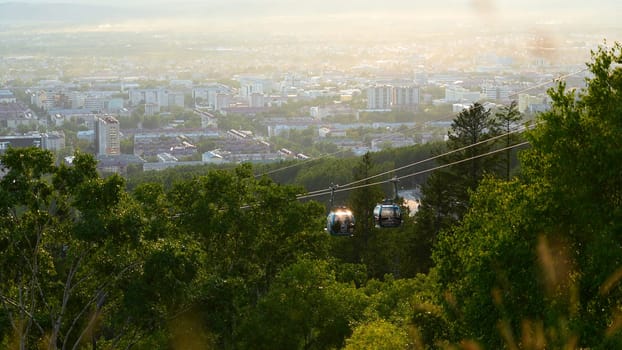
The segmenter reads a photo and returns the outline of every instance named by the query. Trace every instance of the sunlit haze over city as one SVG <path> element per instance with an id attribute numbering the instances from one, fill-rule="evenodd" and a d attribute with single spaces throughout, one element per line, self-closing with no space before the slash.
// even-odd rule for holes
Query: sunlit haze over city
<path id="1" fill-rule="evenodd" d="M 180 63 L 193 59 L 211 60 L 207 53 L 214 50 L 253 50 L 217 64 L 236 63 L 241 70 L 251 61 L 256 63 L 263 58 L 255 54 L 266 48 L 261 66 L 292 69 L 331 65 L 341 68 L 354 67 L 380 61 L 391 62 L 401 61 L 426 65 L 428 70 L 451 68 L 467 70 L 476 66 L 478 57 L 492 54 L 510 58 L 517 64 L 544 58 L 553 63 L 581 63 L 589 57 L 589 50 L 605 40 L 614 41 L 621 37 L 621 26 L 616 16 L 622 9 L 622 3 L 614 0 L 578 1 L 443 0 L 439 1 L 411 1 L 399 0 L 383 2 L 361 0 L 296 2 L 283 0 L 183 1 L 96 1 L 80 0 L 56 1 L 33 0 L 0 2 L 0 56 L 26 55 L 73 56 L 88 57 L 90 53 L 99 56 L 140 56 L 145 59 L 155 56 L 178 59 Z"/>

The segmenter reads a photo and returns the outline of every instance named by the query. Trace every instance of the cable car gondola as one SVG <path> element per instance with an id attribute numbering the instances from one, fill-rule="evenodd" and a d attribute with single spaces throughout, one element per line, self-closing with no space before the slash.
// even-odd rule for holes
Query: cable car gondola
<path id="1" fill-rule="evenodd" d="M 386 200 L 381 203 L 377 204 L 373 211 L 373 215 L 375 227 L 380 228 L 395 228 L 401 226 L 402 222 L 402 211 L 399 205 L 395 203 L 398 197 L 397 192 L 397 178 L 394 178 L 392 181 L 394 185 L 394 200 Z"/>
<path id="2" fill-rule="evenodd" d="M 354 232 L 355 223 L 354 216 L 350 210 L 344 207 L 342 207 L 333 209 L 328 215 L 327 218 L 327 230 L 331 235 L 336 236 L 352 236 Z"/>
<path id="3" fill-rule="evenodd" d="M 326 231 L 335 236 L 352 236 L 354 232 L 355 223 L 355 219 L 352 211 L 345 207 L 344 206 L 333 208 L 334 192 L 336 186 L 331 185 L 331 194 L 330 205 L 331 209 L 327 216 L 327 222 Z"/>

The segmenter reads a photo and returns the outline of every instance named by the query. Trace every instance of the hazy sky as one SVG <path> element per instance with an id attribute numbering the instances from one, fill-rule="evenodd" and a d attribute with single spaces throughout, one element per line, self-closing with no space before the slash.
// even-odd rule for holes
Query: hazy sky
<path id="1" fill-rule="evenodd" d="M 126 1 L 122 0 L 15 0 L 0 2 L 29 3 L 69 3 L 99 5 L 112 5 L 121 7 L 132 6 L 169 6 L 175 8 L 191 6 L 235 8 L 241 6 L 264 7 L 275 9 L 282 9 L 289 12 L 299 12 L 306 9 L 313 9 L 326 11 L 361 10 L 420 10 L 435 9 L 447 11 L 506 11 L 519 10 L 533 12 L 574 12 L 578 14 L 582 12 L 599 13 L 605 14 L 613 11 L 622 9 L 622 1 L 618 0 L 472 0 L 386 0 L 382 1 L 372 0 L 316 0 L 310 1 L 288 0 L 142 0 Z"/>
<path id="2" fill-rule="evenodd" d="M 54 13 L 56 21 L 66 19 L 83 19 L 91 23 L 117 23 L 122 20 L 139 19 L 151 21 L 174 18 L 188 22 L 205 20 L 220 21 L 227 25 L 252 25 L 239 20 L 270 21 L 275 24 L 293 25 L 310 29 L 323 25 L 370 28 L 372 24 L 388 28 L 392 25 L 410 24 L 429 30 L 458 28 L 462 26 L 515 27 L 531 27 L 543 25 L 558 26 L 557 30 L 564 31 L 568 28 L 589 28 L 592 32 L 601 28 L 620 27 L 619 15 L 622 11 L 622 0 L 417 0 L 187 0 L 20 0 L 6 1 L 0 0 L 0 23 L 17 18 L 23 20 L 42 20 Z M 40 10 L 27 9 L 18 15 L 9 14 L 7 8 L 8 3 L 20 5 L 44 5 L 64 3 L 64 6 L 52 6 Z M 65 4 L 96 6 L 98 9 L 74 8 Z"/>

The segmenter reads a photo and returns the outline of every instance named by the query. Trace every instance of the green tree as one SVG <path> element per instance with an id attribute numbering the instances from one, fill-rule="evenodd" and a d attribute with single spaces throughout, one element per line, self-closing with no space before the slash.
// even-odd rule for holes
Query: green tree
<path id="1" fill-rule="evenodd" d="M 344 259 L 346 262 L 355 263 L 368 263 L 367 258 L 374 254 L 368 250 L 368 241 L 376 234 L 373 221 L 373 207 L 384 197 L 379 186 L 366 186 L 353 190 L 348 199 L 348 205 L 354 214 L 356 222 L 354 237 L 349 240 L 339 240 L 338 243 L 344 243 L 339 246 L 346 249 L 352 249 L 350 257 Z M 354 181 L 366 179 L 375 173 L 370 153 L 366 153 L 352 170 Z M 367 185 L 372 182 L 367 180 L 358 184 L 360 185 Z"/>
<path id="2" fill-rule="evenodd" d="M 219 345 L 224 348 L 231 348 L 235 346 L 238 333 L 246 309 L 269 291 L 277 274 L 303 256 L 311 258 L 326 258 L 328 254 L 328 238 L 322 229 L 324 221 L 324 210 L 318 203 L 312 202 L 303 203 L 296 200 L 296 195 L 301 192 L 300 187 L 280 186 L 265 178 L 256 181 L 249 166 L 242 166 L 233 171 L 217 170 L 196 178 L 176 183 L 166 196 L 170 206 L 169 210 L 174 226 L 197 243 L 205 258 L 203 262 L 204 274 L 196 307 L 212 333 L 219 335 Z M 156 188 L 149 198 L 157 199 L 158 193 Z"/>
<path id="3" fill-rule="evenodd" d="M 95 341 L 99 334 L 95 326 L 99 318 L 117 312 L 115 301 L 121 296 L 118 292 L 119 285 L 136 267 L 137 255 L 142 229 L 140 209 L 125 200 L 122 178 L 112 176 L 105 180 L 99 178 L 95 170 L 95 161 L 89 155 L 77 154 L 72 167 L 53 165 L 53 157 L 49 152 L 34 148 L 26 149 L 9 149 L 1 158 L 3 167 L 7 172 L 0 182 L 1 214 L 0 241 L 4 251 L 0 260 L 0 301 L 3 306 L 3 314 L 10 320 L 11 328 L 3 330 L 1 336 L 11 338 L 12 343 L 21 348 L 33 347 L 37 343 L 50 349 L 76 347 L 88 340 L 87 335 Z"/>
<path id="4" fill-rule="evenodd" d="M 353 335 L 347 340 L 345 350 L 386 350 L 409 349 L 409 340 L 408 333 L 403 329 L 383 320 L 377 320 L 359 326 L 355 329 Z"/>
<path id="5" fill-rule="evenodd" d="M 547 227 L 544 218 L 538 219 L 542 214 L 538 209 L 542 201 L 541 193 L 515 181 L 506 183 L 490 178 L 483 182 L 472 198 L 471 208 L 459 225 L 441 234 L 434 249 L 435 270 L 438 274 L 440 287 L 439 294 L 447 296 L 444 302 L 446 312 L 450 317 L 455 342 L 466 339 L 475 340 L 487 348 L 500 348 L 514 345 L 521 335 L 523 322 L 540 322 L 544 320 L 544 298 L 536 250 L 538 236 Z M 542 325 L 543 329 L 564 336 L 556 320 Z M 567 303 L 568 299 L 556 301 Z M 530 334 L 523 334 L 526 340 Z"/>
<path id="6" fill-rule="evenodd" d="M 434 255 L 438 270 L 440 293 L 447 295 L 446 308 L 460 339 L 473 339 L 487 348 L 514 347 L 535 348 L 580 348 L 609 349 L 622 347 L 622 329 L 618 316 L 622 306 L 622 287 L 619 282 L 622 260 L 619 256 L 622 188 L 620 139 L 614 130 L 622 130 L 620 115 L 622 107 L 622 47 L 617 43 L 610 48 L 599 47 L 588 66 L 593 76 L 587 80 L 587 87 L 581 91 L 567 91 L 563 83 L 548 92 L 553 102 L 551 111 L 541 114 L 538 126 L 526 135 L 533 146 L 521 155 L 523 179 L 506 182 L 487 178 L 472 197 L 472 204 L 462 223 L 440 237 Z"/>
<path id="7" fill-rule="evenodd" d="M 491 114 L 490 110 L 483 105 L 476 103 L 470 108 L 466 109 L 459 113 L 453 121 L 450 129 L 448 133 L 448 148 L 451 150 L 461 150 L 452 154 L 445 158 L 444 162 L 448 163 L 466 159 L 471 159 L 463 163 L 452 167 L 456 175 L 455 182 L 461 185 L 454 198 L 465 206 L 468 199 L 468 190 L 475 190 L 479 181 L 485 173 L 493 173 L 496 166 L 497 159 L 493 156 L 485 157 L 475 157 L 494 149 L 492 143 L 480 143 L 498 134 L 498 125 L 495 119 Z M 459 214 L 464 211 L 458 210 Z M 469 146 L 465 149 L 462 148 Z"/>
<path id="8" fill-rule="evenodd" d="M 0 320 L 5 320 L 6 327 L 0 328 L 0 339 L 19 348 L 77 349 L 90 344 L 118 348 L 159 337 L 170 338 L 169 322 L 184 315 L 183 311 L 193 304 L 202 258 L 202 252 L 194 240 L 180 234 L 176 226 L 171 225 L 162 194 L 156 187 L 145 186 L 137 197 L 144 202 L 144 206 L 126 193 L 123 179 L 115 175 L 102 179 L 97 173 L 95 160 L 89 155 L 77 153 L 72 165 L 55 166 L 51 153 L 35 148 L 25 149 L 10 149 L 0 158 L 6 173 L 0 182 L 0 243 L 3 253 L 0 257 Z M 151 215 L 160 214 L 156 217 L 146 215 L 145 208 Z"/>
<path id="9" fill-rule="evenodd" d="M 502 132 L 506 134 L 503 145 L 505 149 L 509 147 L 518 139 L 518 135 L 510 133 L 516 130 L 512 128 L 516 128 L 516 124 L 522 119 L 522 115 L 518 109 L 518 103 L 514 100 L 507 106 L 502 107 L 500 111 L 495 114 L 497 121 Z M 510 180 L 511 163 L 512 157 L 511 159 L 512 149 L 507 149 L 505 153 L 505 174 L 506 180 Z"/>
<path id="10" fill-rule="evenodd" d="M 487 173 L 495 174 L 498 166 L 498 161 L 494 156 L 478 157 L 492 150 L 495 144 L 483 142 L 497 134 L 497 123 L 485 106 L 475 102 L 473 107 L 464 110 L 457 115 L 452 124 L 448 134 L 447 151 L 453 152 L 437 160 L 441 165 L 445 167 L 435 171 L 421 188 L 422 196 L 421 204 L 415 218 L 418 241 L 422 243 L 422 247 L 431 248 L 440 232 L 459 222 L 466 211 L 468 206 L 470 192 L 475 190 L 482 177 Z M 421 251 L 423 259 L 419 262 L 424 266 L 431 264 L 431 250 Z"/>
<path id="11" fill-rule="evenodd" d="M 134 139 L 135 138 L 131 137 L 129 138 L 125 138 L 121 140 L 120 145 L 121 153 L 124 154 L 133 154 L 134 152 Z"/>
<path id="12" fill-rule="evenodd" d="M 342 347 L 345 339 L 351 333 L 350 324 L 362 318 L 367 298 L 361 291 L 346 283 L 337 282 L 334 272 L 326 261 L 311 260 L 303 259 L 291 265 L 280 273 L 269 293 L 260 299 L 257 308 L 246 326 L 244 348 L 261 349 L 325 349 Z"/>

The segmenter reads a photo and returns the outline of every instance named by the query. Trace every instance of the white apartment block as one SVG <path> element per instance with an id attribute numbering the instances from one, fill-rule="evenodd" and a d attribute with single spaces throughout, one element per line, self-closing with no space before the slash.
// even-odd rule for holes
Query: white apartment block
<path id="1" fill-rule="evenodd" d="M 487 100 L 502 101 L 508 101 L 512 93 L 510 87 L 501 85 L 502 86 L 492 85 L 483 85 L 483 94 Z"/>
<path id="2" fill-rule="evenodd" d="M 475 102 L 480 101 L 482 97 L 480 92 L 476 91 L 472 91 L 468 90 L 461 86 L 457 85 L 451 85 L 446 87 L 445 92 L 445 102 L 449 103 L 458 102 Z"/>
<path id="3" fill-rule="evenodd" d="M 177 92 L 162 88 L 158 88 L 156 89 L 130 89 L 128 98 L 130 105 L 135 106 L 143 104 L 154 104 L 161 108 L 167 108 L 170 106 L 175 106 L 184 107 L 184 94 L 181 92 Z"/>
<path id="4" fill-rule="evenodd" d="M 147 103 L 144 105 L 145 111 L 144 109 L 144 114 L 147 116 L 152 116 L 156 114 L 160 113 L 161 110 L 159 105 L 154 103 Z"/>
<path id="5" fill-rule="evenodd" d="M 232 89 L 224 84 L 214 84 L 204 87 L 195 87 L 192 92 L 194 101 L 196 107 L 206 107 L 211 110 L 218 110 L 229 107 L 231 99 Z"/>
<path id="6" fill-rule="evenodd" d="M 419 105 L 420 101 L 420 92 L 419 87 L 413 86 L 397 86 L 393 88 L 393 99 L 392 104 L 394 108 L 401 109 L 411 109 L 415 108 Z"/>
<path id="7" fill-rule="evenodd" d="M 240 85 L 239 96 L 244 99 L 246 99 L 253 93 L 270 94 L 273 90 L 273 81 L 270 79 L 259 77 L 240 77 L 239 79 Z"/>
<path id="8" fill-rule="evenodd" d="M 521 113 L 525 113 L 531 106 L 536 105 L 540 105 L 545 104 L 546 97 L 542 96 L 534 96 L 524 93 L 523 94 L 519 94 L 518 105 L 518 109 Z"/>
<path id="9" fill-rule="evenodd" d="M 84 98 L 84 103 L 83 108 L 89 111 L 97 113 L 102 113 L 104 110 L 105 100 L 99 96 L 95 96 L 91 95 Z"/>
<path id="10" fill-rule="evenodd" d="M 244 99 L 249 98 L 251 95 L 256 94 L 264 94 L 264 86 L 262 83 L 252 82 L 253 83 L 248 83 L 240 86 L 240 97 Z"/>
<path id="11" fill-rule="evenodd" d="M 169 92 L 168 95 L 168 106 L 171 106 L 184 107 L 185 98 L 184 97 L 184 93 L 182 92 Z"/>
<path id="12" fill-rule="evenodd" d="M 60 131 L 56 131 L 43 134 L 43 148 L 47 150 L 59 151 L 65 148 L 65 137 L 64 132 Z"/>
<path id="13" fill-rule="evenodd" d="M 367 109 L 374 110 L 387 110 L 391 108 L 392 98 L 393 98 L 392 91 L 392 86 L 388 85 L 381 86 L 375 86 L 367 88 Z"/>
<path id="14" fill-rule="evenodd" d="M 264 94 L 260 93 L 252 93 L 249 97 L 248 99 L 249 103 L 249 107 L 255 108 L 256 107 L 264 107 L 265 103 L 265 101 Z"/>
<path id="15" fill-rule="evenodd" d="M 231 94 L 220 93 L 216 95 L 214 107 L 213 106 L 214 110 L 219 110 L 230 107 L 231 103 Z"/>
<path id="16" fill-rule="evenodd" d="M 45 110 L 49 110 L 55 106 L 55 102 L 54 93 L 51 91 L 39 90 L 31 95 L 31 103 L 40 108 Z"/>
<path id="17" fill-rule="evenodd" d="M 135 106 L 142 104 L 160 104 L 161 96 L 160 98 L 161 93 L 161 89 L 130 89 L 129 92 L 129 97 L 128 97 L 130 105 Z"/>
<path id="18" fill-rule="evenodd" d="M 82 92 L 76 91 L 72 91 L 69 95 L 71 102 L 71 108 L 74 109 L 84 108 L 85 101 L 86 95 Z"/>

